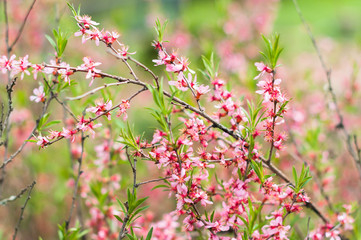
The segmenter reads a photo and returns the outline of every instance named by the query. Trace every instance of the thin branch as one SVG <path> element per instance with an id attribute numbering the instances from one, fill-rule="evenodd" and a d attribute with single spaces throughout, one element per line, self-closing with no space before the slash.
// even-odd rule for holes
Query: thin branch
<path id="1" fill-rule="evenodd" d="M 87 96 L 94 94 L 98 91 L 102 89 L 103 89 L 113 86 L 117 86 L 128 83 L 129 82 L 116 82 L 118 83 L 103 84 L 105 85 L 96 88 L 81 95 L 74 97 L 66 97 L 65 100 L 73 101 L 74 100 L 79 100 Z"/>
<path id="2" fill-rule="evenodd" d="M 124 216 L 123 223 L 121 229 L 119 233 L 118 240 L 119 240 L 123 239 L 126 235 L 128 231 L 126 228 L 126 226 L 130 218 L 129 211 L 128 203 L 126 201 L 125 205 L 127 209 L 127 213 L 125 213 L 125 218 Z M 134 195 L 136 187 L 136 159 L 134 156 L 133 160 L 133 164 L 132 164 L 129 152 L 128 147 L 126 147 L 126 153 L 127 159 L 130 164 L 133 174 L 133 195 Z"/>
<path id="3" fill-rule="evenodd" d="M 289 180 L 285 174 L 266 159 L 264 157 L 260 157 L 260 158 L 265 165 L 274 173 L 283 180 L 287 183 L 292 186 L 294 186 L 294 184 Z M 328 223 L 329 221 L 320 211 L 312 202 L 308 202 L 304 205 L 308 208 L 315 212 L 317 216 L 321 218 L 324 223 Z"/>
<path id="4" fill-rule="evenodd" d="M 105 115 L 110 112 L 118 108 L 122 103 L 119 103 L 110 109 L 97 116 L 93 118 L 90 118 L 88 122 L 87 122 L 83 124 L 87 125 L 91 123 Z M 130 97 L 126 100 L 130 101 L 139 94 L 144 91 L 148 89 L 147 88 L 143 88 L 141 89 L 135 93 Z M 61 136 L 56 139 L 52 141 L 47 143 L 48 144 L 44 144 L 44 146 L 48 146 L 65 138 L 63 137 L 65 136 Z M 77 128 L 73 129 L 77 131 L 79 131 L 80 130 L 78 126 Z"/>
<path id="5" fill-rule="evenodd" d="M 10 53 L 13 49 L 15 45 L 18 41 L 19 40 L 22 33 L 25 25 L 32 9 L 33 9 L 34 3 L 35 5 L 36 0 L 33 0 L 33 1 L 30 7 L 29 8 L 27 13 L 24 19 L 17 35 L 15 39 L 11 45 L 9 46 L 8 50 Z"/>
<path id="6" fill-rule="evenodd" d="M 10 53 L 9 48 L 10 50 L 9 41 L 9 25 L 7 9 L 7 0 L 3 0 L 4 11 L 5 27 L 5 41 L 7 53 L 8 58 L 10 55 Z"/>
<path id="7" fill-rule="evenodd" d="M 30 185 L 27 197 L 25 201 L 23 206 L 22 206 L 20 215 L 17 225 L 16 224 L 13 236 L 13 240 L 17 239 L 16 238 L 17 233 L 19 229 L 22 219 L 23 221 L 23 216 L 25 208 L 27 204 L 31 197 L 31 193 L 36 183 L 36 181 L 32 181 L 34 182 Z"/>
<path id="8" fill-rule="evenodd" d="M 352 145 L 352 140 L 351 136 L 346 128 L 344 124 L 344 119 L 337 101 L 337 97 L 333 89 L 332 85 L 331 74 L 331 70 L 327 67 L 320 50 L 311 30 L 305 19 L 297 2 L 297 0 L 293 0 L 294 5 L 297 12 L 310 38 L 326 75 L 328 86 L 328 90 L 331 95 L 332 101 L 335 107 L 336 113 L 339 119 L 339 122 L 336 127 L 342 130 L 346 138 L 346 144 L 347 148 L 355 163 L 359 174 L 360 179 L 361 181 L 361 156 L 356 153 L 357 147 L 356 148 L 356 152 Z"/>
<path id="9" fill-rule="evenodd" d="M 328 206 L 330 210 L 334 212 L 335 210 L 332 204 L 329 196 L 324 189 L 320 180 L 319 174 L 317 174 L 318 170 L 314 173 L 313 171 L 310 171 L 312 177 L 320 190 L 321 195 L 323 196 L 326 201 Z M 300 150 L 295 140 L 295 138 L 292 131 L 289 129 L 288 132 L 290 137 L 290 141 L 291 141 L 295 148 L 296 154 L 289 152 L 290 155 L 296 160 L 303 162 L 305 166 L 309 166 L 310 164 L 303 158 Z M 286 123 L 287 127 L 290 128 L 289 127 L 286 121 Z"/>
<path id="10" fill-rule="evenodd" d="M 3 206 L 10 202 L 12 202 L 16 200 L 22 196 L 32 185 L 32 184 L 28 186 L 21 190 L 17 195 L 13 195 L 7 198 L 0 201 L 0 205 Z"/>
<path id="11" fill-rule="evenodd" d="M 310 225 L 310 219 L 312 218 L 308 217 L 307 226 L 307 231 L 306 240 L 307 240 L 311 239 L 309 237 L 309 231 L 310 227 L 309 229 Z"/>
<path id="12" fill-rule="evenodd" d="M 62 104 L 63 109 L 69 113 L 75 120 L 77 123 L 78 121 L 78 120 L 74 113 L 67 107 L 66 103 L 58 99 L 57 94 L 53 92 L 52 88 L 46 79 L 45 78 L 43 79 L 44 81 L 47 85 L 51 93 L 51 97 L 52 95 L 61 106 Z"/>
<path id="13" fill-rule="evenodd" d="M 123 62 L 129 70 L 131 75 L 133 76 L 136 81 L 140 81 L 139 80 L 137 76 L 132 68 L 127 61 L 127 59 L 125 58 L 119 57 L 120 53 L 114 49 L 112 45 L 106 45 L 114 52 L 114 56 L 118 59 L 122 60 Z"/>
<path id="14" fill-rule="evenodd" d="M 78 193 L 78 189 L 80 177 L 83 172 L 81 169 L 84 152 L 84 143 L 87 136 L 84 136 L 84 133 L 82 133 L 81 142 L 81 153 L 79 158 L 78 159 L 78 168 L 76 181 L 74 187 L 71 206 L 69 213 L 68 219 L 66 220 L 65 225 L 66 229 L 69 229 L 69 225 L 71 221 L 73 211 L 75 207 L 75 203 L 77 198 Z"/>
<path id="15" fill-rule="evenodd" d="M 148 180 L 143 182 L 136 183 L 135 186 L 137 188 L 142 185 L 155 182 L 163 181 L 170 178 L 170 176 L 166 177 L 157 179 Z"/>
<path id="16" fill-rule="evenodd" d="M 52 95 L 44 105 L 43 110 L 41 114 L 36 121 L 36 123 L 33 129 L 29 135 L 28 137 L 16 151 L 6 159 L 0 167 L 0 169 L 4 169 L 7 164 L 8 164 L 21 152 L 28 142 L 33 136 L 37 129 L 39 125 L 40 120 L 44 115 L 46 112 L 48 108 L 49 104 L 53 98 Z"/>
<path id="17" fill-rule="evenodd" d="M 10 117 L 13 110 L 13 106 L 12 95 L 13 89 L 16 83 L 17 78 L 14 78 L 12 81 L 9 74 L 8 75 L 8 83 L 6 86 L 7 97 L 8 103 L 8 107 L 4 122 L 4 130 L 3 128 L 4 134 L 4 139 L 3 143 L 4 147 L 4 152 L 3 156 L 4 156 L 3 164 L 7 161 L 8 153 L 9 136 L 10 132 L 11 125 L 10 124 Z M 0 195 L 1 197 L 2 188 L 5 178 L 6 173 L 5 168 L 1 168 L 0 185 Z"/>
<path id="18" fill-rule="evenodd" d="M 204 219 L 203 220 L 200 213 L 196 207 L 197 206 L 193 203 L 191 204 L 196 214 L 196 218 L 197 220 L 202 222 L 206 227 L 207 223 Z M 213 232 L 212 228 L 207 228 L 213 236 L 214 234 L 215 236 L 214 230 Z"/>
<path id="19" fill-rule="evenodd" d="M 271 162 L 273 152 L 274 148 L 274 144 L 275 130 L 275 123 L 277 115 L 276 113 L 277 109 L 277 102 L 278 101 L 274 100 L 273 108 L 272 125 L 272 131 L 271 138 L 272 136 L 271 143 L 269 152 L 268 161 L 269 162 Z M 276 72 L 273 69 L 272 80 L 272 91 L 274 91 L 274 87 L 275 77 Z"/>
<path id="20" fill-rule="evenodd" d="M 159 79 L 157 75 L 151 70 L 143 64 L 137 60 L 129 56 L 127 58 L 131 61 L 135 63 L 138 66 L 142 68 L 152 76 L 156 82 L 158 89 L 159 87 L 159 81 L 158 81 Z"/>

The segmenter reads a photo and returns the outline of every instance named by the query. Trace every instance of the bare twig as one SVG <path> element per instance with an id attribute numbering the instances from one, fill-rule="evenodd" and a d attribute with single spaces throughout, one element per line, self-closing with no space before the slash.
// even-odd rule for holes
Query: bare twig
<path id="1" fill-rule="evenodd" d="M 155 182 L 163 181 L 170 178 L 171 177 L 163 177 L 165 178 L 154 179 L 141 182 L 135 184 L 136 189 L 137 188 L 142 185 Z"/>
<path id="2" fill-rule="evenodd" d="M 272 136 L 270 147 L 268 159 L 268 162 L 271 162 L 273 152 L 274 148 L 274 144 L 275 130 L 275 123 L 277 115 L 276 113 L 277 111 L 277 102 L 278 101 L 274 100 L 273 108 L 272 125 L 272 129 L 271 138 Z M 273 69 L 272 80 L 272 90 L 274 90 L 275 75 L 276 73 Z"/>
<path id="3" fill-rule="evenodd" d="M 23 31 L 25 25 L 32 9 L 33 9 L 34 3 L 35 5 L 36 0 L 33 0 L 32 4 L 31 4 L 23 21 L 20 28 L 18 33 L 15 39 L 11 45 L 9 46 L 8 50 L 10 53 L 13 49 L 15 45 L 18 41 L 20 38 Z"/>
<path id="4" fill-rule="evenodd" d="M 23 206 L 22 206 L 20 215 L 17 225 L 16 224 L 13 236 L 13 240 L 17 239 L 16 238 L 17 233 L 19 229 L 22 219 L 23 221 L 23 216 L 25 208 L 27 204 L 31 197 L 31 193 L 36 183 L 34 180 L 33 183 L 27 188 L 29 189 L 28 194 Z"/>
<path id="5" fill-rule="evenodd" d="M 21 152 L 28 142 L 33 136 L 37 129 L 41 118 L 43 117 L 47 110 L 50 103 L 53 98 L 51 96 L 45 104 L 44 104 L 42 113 L 41 114 L 36 121 L 36 123 L 33 129 L 29 135 L 28 137 L 16 151 L 6 159 L 0 167 L 0 169 L 4 169 L 7 164 L 8 164 Z"/>
<path id="6" fill-rule="evenodd" d="M 79 158 L 78 159 L 78 167 L 77 176 L 74 187 L 71 206 L 69 213 L 68 219 L 65 221 L 65 225 L 66 229 L 69 229 L 69 225 L 71 221 L 73 211 L 75 207 L 75 203 L 77 198 L 78 192 L 78 188 L 80 177 L 83 171 L 81 169 L 84 152 L 84 143 L 87 136 L 84 136 L 84 133 L 82 133 L 81 142 L 81 153 Z"/>
<path id="7" fill-rule="evenodd" d="M 9 48 L 10 50 L 9 41 L 9 25 L 7 9 L 7 0 L 3 0 L 4 11 L 5 27 L 5 42 L 7 51 L 7 55 L 9 58 L 10 54 Z"/>
<path id="8" fill-rule="evenodd" d="M 126 147 L 126 153 L 127 159 L 130 164 L 133 174 L 133 195 L 134 195 L 136 187 L 136 173 L 137 175 L 136 169 L 136 165 L 137 161 L 135 156 L 133 159 L 133 164 L 132 164 L 129 152 L 128 147 Z M 119 240 L 123 239 L 126 235 L 128 231 L 126 228 L 126 226 L 130 218 L 129 210 L 128 208 L 128 204 L 126 201 L 125 205 L 127 209 L 127 211 L 123 220 L 123 223 L 121 229 L 119 233 L 118 240 Z"/>
<path id="9" fill-rule="evenodd" d="M 331 74 L 331 70 L 327 67 L 320 50 L 311 30 L 309 26 L 304 18 L 300 8 L 297 2 L 297 0 L 293 0 L 294 5 L 297 12 L 310 38 L 315 49 L 322 66 L 325 72 L 327 80 L 328 86 L 328 90 L 331 96 L 333 104 L 335 108 L 336 113 L 339 119 L 339 122 L 336 127 L 341 130 L 346 138 L 345 140 L 347 148 L 355 163 L 361 180 L 361 158 L 359 154 L 357 154 L 357 150 L 358 146 L 356 146 L 356 151 L 352 144 L 352 138 L 350 134 L 346 128 L 344 124 L 344 119 L 337 101 L 337 97 L 333 89 L 332 85 Z"/>
<path id="10" fill-rule="evenodd" d="M 3 205 L 1 206 L 8 204 L 6 203 L 12 202 L 21 197 L 32 185 L 30 185 L 26 187 L 20 191 L 17 195 L 13 195 L 7 198 L 0 201 L 0 205 Z"/>
<path id="11" fill-rule="evenodd" d="M 105 85 L 96 88 L 81 95 L 74 97 L 66 97 L 65 100 L 73 101 L 74 100 L 79 100 L 87 96 L 94 94 L 98 91 L 102 89 L 103 89 L 113 86 L 117 86 L 128 83 L 126 82 L 116 82 L 118 83 L 103 84 Z"/>
<path id="12" fill-rule="evenodd" d="M 311 175 L 313 179 L 317 185 L 319 189 L 322 196 L 323 196 L 327 203 L 329 209 L 334 212 L 334 208 L 332 204 L 329 196 L 324 189 L 320 180 L 319 174 L 317 174 L 318 171 L 316 170 L 315 174 L 311 169 L 310 171 Z M 296 160 L 303 162 L 305 166 L 309 166 L 310 164 L 303 158 L 300 150 L 298 145 L 295 140 L 295 138 L 292 131 L 289 128 L 288 134 L 289 132 L 290 140 L 295 148 L 296 154 L 289 152 L 290 155 Z"/>
<path id="13" fill-rule="evenodd" d="M 307 240 L 311 239 L 309 238 L 309 234 L 310 220 L 312 218 L 308 217 L 307 226 L 307 231 L 306 240 Z"/>
<path id="14" fill-rule="evenodd" d="M 294 186 L 294 184 L 289 180 L 285 174 L 266 159 L 264 157 L 260 157 L 260 158 L 265 165 L 274 173 L 283 180 L 287 183 L 292 186 Z M 328 223 L 329 221 L 320 211 L 312 202 L 308 202 L 304 205 L 311 210 L 316 213 L 317 216 L 321 218 L 324 223 Z"/>
<path id="15" fill-rule="evenodd" d="M 133 62 L 138 66 L 142 68 L 147 72 L 151 74 L 151 75 L 154 79 L 156 82 L 158 88 L 159 88 L 159 84 L 158 79 L 159 79 L 157 75 L 147 67 L 143 64 L 137 60 L 129 56 L 128 55 L 128 59 Z"/>

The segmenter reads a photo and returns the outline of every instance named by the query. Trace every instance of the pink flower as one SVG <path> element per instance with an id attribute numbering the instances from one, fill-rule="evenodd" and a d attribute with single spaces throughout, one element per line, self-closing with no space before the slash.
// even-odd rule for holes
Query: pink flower
<path id="1" fill-rule="evenodd" d="M 78 25 L 82 28 L 89 29 L 91 25 L 93 27 L 95 27 L 93 26 L 98 25 L 100 24 L 96 22 L 91 20 L 91 17 L 86 15 L 82 15 L 84 16 L 76 16 L 75 18 L 78 23 Z"/>
<path id="2" fill-rule="evenodd" d="M 112 107 L 112 101 L 110 100 L 104 103 L 102 100 L 98 100 L 97 102 L 96 100 L 96 106 L 94 107 L 90 107 L 85 110 L 88 112 L 92 112 L 96 114 L 96 116 L 104 115 L 107 116 L 108 120 L 111 120 L 111 113 L 109 111 Z"/>
<path id="3" fill-rule="evenodd" d="M 201 85 L 199 86 L 195 86 L 194 88 L 196 91 L 196 99 L 200 99 L 200 97 L 210 91 L 209 86 Z"/>
<path id="4" fill-rule="evenodd" d="M 20 58 L 20 60 L 18 61 L 14 61 L 12 75 L 13 76 L 19 73 L 21 73 L 21 80 L 23 79 L 24 75 L 24 73 L 28 75 L 30 75 L 30 72 L 27 70 L 30 66 L 31 65 L 29 61 L 28 60 L 28 55 L 24 56 L 26 57 Z"/>
<path id="5" fill-rule="evenodd" d="M 62 136 L 62 133 L 58 131 L 50 130 L 49 133 L 50 131 L 50 135 L 47 137 L 50 139 L 54 139 L 58 138 Z"/>
<path id="6" fill-rule="evenodd" d="M 352 230 L 353 228 L 354 219 L 346 213 L 342 213 L 337 216 L 337 220 L 343 225 L 345 230 Z"/>
<path id="7" fill-rule="evenodd" d="M 70 66 L 64 62 L 62 62 L 61 66 L 66 68 L 59 69 L 58 72 L 63 78 L 64 81 L 70 85 L 70 81 L 71 81 L 69 77 L 74 74 L 74 71 L 70 70 Z"/>
<path id="8" fill-rule="evenodd" d="M 110 45 L 114 43 L 119 37 L 120 36 L 117 32 L 113 31 L 111 32 L 107 31 L 104 33 L 103 34 L 102 38 L 104 42 L 108 45 Z"/>
<path id="9" fill-rule="evenodd" d="M 87 36 L 89 37 L 85 38 L 85 42 L 87 40 L 94 40 L 97 47 L 98 45 L 99 47 L 99 43 L 102 38 L 102 36 L 101 32 L 97 29 L 93 29 L 92 31 L 87 31 L 85 32 L 89 35 Z"/>
<path id="10" fill-rule="evenodd" d="M 182 194 L 186 194 L 188 190 L 187 191 L 187 187 L 185 184 L 190 178 L 190 176 L 186 177 L 186 173 L 184 168 L 182 168 L 180 176 L 173 174 L 171 180 L 171 184 L 172 188 L 176 188 L 178 193 L 182 195 Z"/>
<path id="11" fill-rule="evenodd" d="M 273 72 L 271 68 L 268 67 L 268 66 L 261 62 L 256 62 L 255 65 L 256 66 L 258 71 L 260 71 L 260 74 L 255 77 L 254 80 L 255 80 L 261 77 L 265 72 L 270 73 L 272 73 Z"/>
<path id="12" fill-rule="evenodd" d="M 61 134 L 64 138 L 71 139 L 72 144 L 75 140 L 75 136 L 77 132 L 77 130 L 75 129 L 71 130 L 63 128 L 63 130 Z"/>
<path id="13" fill-rule="evenodd" d="M 35 88 L 33 91 L 34 95 L 30 96 L 30 100 L 33 101 L 38 102 L 36 103 L 41 102 L 45 102 L 45 95 L 44 91 L 43 86 L 38 87 L 40 88 Z"/>
<path id="14" fill-rule="evenodd" d="M 50 142 L 47 138 L 48 137 L 42 137 L 40 134 L 37 138 L 37 145 L 43 148 Z"/>
<path id="15" fill-rule="evenodd" d="M 94 67 L 98 66 L 102 64 L 99 62 L 95 62 L 89 57 L 84 57 L 83 59 L 84 63 L 80 66 L 79 65 L 78 69 L 83 70 L 87 70 L 88 72 L 86 76 L 87 80 L 88 78 L 92 78 L 91 82 L 90 82 L 89 86 L 91 86 L 95 78 L 100 76 L 99 73 L 102 72 Z"/>
<path id="16" fill-rule="evenodd" d="M 271 220 L 270 225 L 265 225 L 263 228 L 263 232 L 268 236 L 274 236 L 279 238 L 276 238 L 281 240 L 284 239 L 288 239 L 286 234 L 290 228 L 290 226 L 283 226 L 283 218 L 280 216 L 273 220 Z"/>
<path id="17" fill-rule="evenodd" d="M 132 55 L 136 53 L 137 52 L 128 52 L 129 46 L 122 45 L 121 48 L 122 49 L 118 49 L 121 56 L 125 58 L 126 57 L 129 55 Z"/>
<path id="18" fill-rule="evenodd" d="M 329 240 L 341 240 L 340 235 L 339 237 L 340 231 L 336 230 L 332 230 L 327 232 L 326 231 L 325 235 L 328 239 L 329 237 Z"/>
<path id="19" fill-rule="evenodd" d="M 16 57 L 16 55 L 12 55 L 8 60 L 7 56 L 3 55 L 0 59 L 0 71 L 1 69 L 2 73 L 6 73 L 6 71 L 11 71 L 12 69 L 13 64 L 14 60 Z"/>
<path id="20" fill-rule="evenodd" d="M 37 78 L 37 74 L 38 72 L 42 72 L 44 68 L 44 66 L 39 64 L 34 64 L 32 65 L 33 71 L 32 71 L 35 81 Z"/>
<path id="21" fill-rule="evenodd" d="M 124 115 L 123 118 L 124 121 L 126 121 L 127 117 L 128 117 L 126 111 L 126 110 L 130 108 L 130 104 L 128 100 L 122 100 L 122 102 L 119 106 L 119 111 L 117 115 L 117 117 L 121 117 L 119 116 Z"/>

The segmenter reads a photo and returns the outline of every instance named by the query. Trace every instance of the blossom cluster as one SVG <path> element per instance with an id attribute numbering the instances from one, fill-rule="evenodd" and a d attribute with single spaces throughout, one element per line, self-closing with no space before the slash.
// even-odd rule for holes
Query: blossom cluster
<path id="1" fill-rule="evenodd" d="M 226 87 L 226 80 L 216 72 L 208 72 L 209 85 L 200 84 L 194 71 L 189 68 L 190 63 L 187 58 L 179 56 L 176 52 L 168 53 L 162 41 L 155 41 L 153 45 L 158 52 L 158 58 L 153 60 L 156 66 L 164 66 L 165 71 L 170 75 L 167 87 L 173 92 L 170 94 L 161 88 L 158 77 L 154 77 L 155 82 L 154 87 L 138 79 L 132 68 L 127 62 L 130 58 L 129 47 L 119 42 L 119 34 L 114 31 L 98 30 L 98 24 L 88 16 L 75 15 L 75 19 L 79 28 L 75 35 L 82 36 L 82 43 L 92 39 L 97 46 L 101 41 L 120 59 L 125 63 L 134 79 L 117 77 L 103 72 L 96 68 L 102 63 L 94 61 L 91 57 L 84 57 L 81 66 L 73 67 L 57 57 L 48 64 L 33 64 L 28 61 L 28 55 L 17 60 L 15 55 L 0 57 L 0 71 L 14 77 L 20 74 L 21 80 L 32 71 L 35 80 L 39 73 L 44 75 L 44 84 L 34 89 L 30 101 L 46 106 L 47 102 L 55 98 L 66 109 L 65 105 L 59 98 L 54 86 L 68 87 L 72 85 L 71 76 L 77 72 L 85 73 L 85 79 L 90 79 L 89 88 L 98 79 L 106 77 L 124 83 L 133 83 L 144 88 L 127 99 L 122 99 L 120 103 L 113 105 L 113 99 L 98 99 L 84 109 L 82 116 L 77 117 L 69 110 L 73 118 L 59 131 L 51 129 L 46 137 L 42 135 L 44 131 L 38 130 L 36 139 L 37 145 L 44 148 L 64 138 L 69 140 L 73 159 L 78 159 L 79 169 L 78 180 L 69 182 L 77 194 L 79 178 L 80 180 L 79 194 L 85 202 L 89 217 L 85 224 L 91 231 L 91 238 L 97 240 L 120 239 L 127 233 L 135 233 L 142 236 L 153 230 L 152 239 L 164 240 L 173 239 L 193 239 L 193 235 L 215 240 L 232 240 L 248 238 L 254 240 L 274 239 L 279 240 L 289 239 L 291 226 L 288 222 L 289 215 L 301 215 L 303 209 L 312 205 L 303 185 L 297 182 L 302 177 L 295 174 L 294 184 L 273 165 L 273 153 L 283 149 L 287 138 L 285 133 L 276 131 L 276 126 L 281 129 L 289 100 L 281 89 L 281 79 L 276 78 L 276 70 L 261 62 L 255 64 L 260 75 L 256 76 L 258 90 L 254 92 L 262 97 L 262 106 L 255 112 L 250 103 L 246 111 L 246 101 L 239 99 L 235 93 Z M 162 174 L 161 178 L 149 182 L 164 181 L 162 186 L 169 192 L 168 196 L 175 201 L 174 208 L 157 222 L 149 212 L 129 223 L 131 205 L 130 200 L 135 196 L 136 188 L 148 182 L 138 183 L 136 165 L 137 159 L 159 169 Z M 113 120 L 112 113 L 118 111 L 116 116 L 127 120 L 130 101 L 142 91 L 152 91 L 154 100 L 161 111 L 154 110 L 154 116 L 162 126 L 155 130 L 151 139 L 145 139 L 134 135 L 129 126 L 127 131 L 121 131 L 120 139 L 112 139 L 111 125 L 100 123 L 102 116 L 109 123 Z M 309 233 L 309 237 L 314 240 L 328 238 L 334 240 L 341 239 L 341 233 L 352 229 L 353 221 L 351 207 L 345 206 L 344 212 L 338 213 L 333 222 L 324 221 L 324 215 L 318 214 L 325 223 Z M 123 176 L 117 172 L 113 172 L 113 168 L 128 160 L 133 174 L 132 195 L 127 191 L 128 202 L 120 203 L 121 211 L 116 204 L 119 198 Z M 80 171 L 82 158 L 84 154 L 84 138 L 95 135 L 103 141 L 94 147 L 95 156 L 92 162 L 94 168 L 88 166 Z M 191 93 L 193 102 L 188 103 L 173 96 L 182 93 Z M 91 95 L 109 85 L 104 85 L 83 94 L 81 98 Z M 156 98 L 157 94 L 170 99 L 168 103 Z M 153 74 L 144 64 L 134 62 L 145 70 Z M 264 132 L 264 141 L 255 138 Z M 286 185 L 278 182 L 277 177 L 286 181 Z M 302 171 L 304 178 L 312 178 Z M 268 152 L 268 160 L 264 156 L 264 152 Z M 86 117 L 89 112 L 94 117 Z M 208 101 L 204 100 L 207 93 Z M 118 43 L 119 49 L 114 47 Z"/>

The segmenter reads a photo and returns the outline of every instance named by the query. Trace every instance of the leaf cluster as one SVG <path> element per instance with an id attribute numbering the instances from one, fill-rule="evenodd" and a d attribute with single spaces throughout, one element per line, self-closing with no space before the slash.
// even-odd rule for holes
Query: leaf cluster
<path id="1" fill-rule="evenodd" d="M 263 204 L 261 204 L 258 208 L 254 209 L 254 207 L 250 198 L 248 198 L 248 210 L 246 210 L 247 215 L 247 219 L 239 215 L 238 216 L 242 221 L 244 224 L 243 226 L 239 225 L 240 228 L 243 229 L 243 233 L 242 238 L 243 240 L 247 240 L 250 239 L 254 231 L 255 231 L 261 227 L 256 221 L 263 207 Z"/>
<path id="2" fill-rule="evenodd" d="M 163 40 L 165 29 L 167 25 L 168 21 L 166 20 L 162 25 L 159 19 L 157 19 L 155 23 L 156 23 L 155 30 L 158 37 L 158 41 L 159 43 L 163 42 Z"/>
<path id="3" fill-rule="evenodd" d="M 272 70 L 273 70 L 276 68 L 278 59 L 280 54 L 283 50 L 283 48 L 280 48 L 279 45 L 279 40 L 280 36 L 279 34 L 275 34 L 272 40 L 267 38 L 263 35 L 262 36 L 263 39 L 265 43 L 266 49 L 266 51 L 264 52 L 260 52 L 260 54 L 264 57 L 266 61 L 269 65 Z"/>
<path id="4" fill-rule="evenodd" d="M 62 32 L 60 28 L 57 29 L 59 30 L 53 29 L 53 34 L 54 38 L 50 37 L 49 35 L 45 35 L 45 36 L 50 43 L 52 45 L 56 52 L 58 57 L 60 58 L 64 52 L 65 49 L 68 41 L 69 36 L 66 33 Z"/>
<path id="5" fill-rule="evenodd" d="M 305 168 L 305 165 L 303 164 L 300 176 L 298 176 L 296 170 L 294 166 L 293 169 L 293 177 L 295 182 L 295 186 L 291 186 L 291 187 L 294 191 L 296 194 L 300 192 L 303 188 L 312 178 L 310 175 L 309 167 Z"/>
<path id="6" fill-rule="evenodd" d="M 75 227 L 68 229 L 67 230 L 66 225 L 64 222 L 62 225 L 58 225 L 58 234 L 59 240 L 77 240 L 82 239 L 82 237 L 86 235 L 89 231 L 90 230 L 81 230 L 81 228 L 78 223 L 77 223 Z"/>
<path id="7" fill-rule="evenodd" d="M 141 217 L 141 212 L 149 208 L 149 206 L 141 206 L 148 198 L 148 197 L 137 199 L 137 197 L 136 188 L 132 193 L 129 188 L 127 191 L 127 201 L 124 203 L 117 199 L 119 206 L 120 204 L 121 210 L 125 216 L 123 219 L 119 216 L 118 215 L 114 215 L 117 219 L 119 221 L 124 224 L 125 223 L 126 224 L 126 228 L 130 226 L 134 221 L 140 217 Z M 132 240 L 137 239 L 132 229 L 132 227 L 130 233 L 131 234 L 127 234 L 128 238 Z M 150 239 L 153 230 L 151 229 L 148 233 L 146 240 Z"/>

